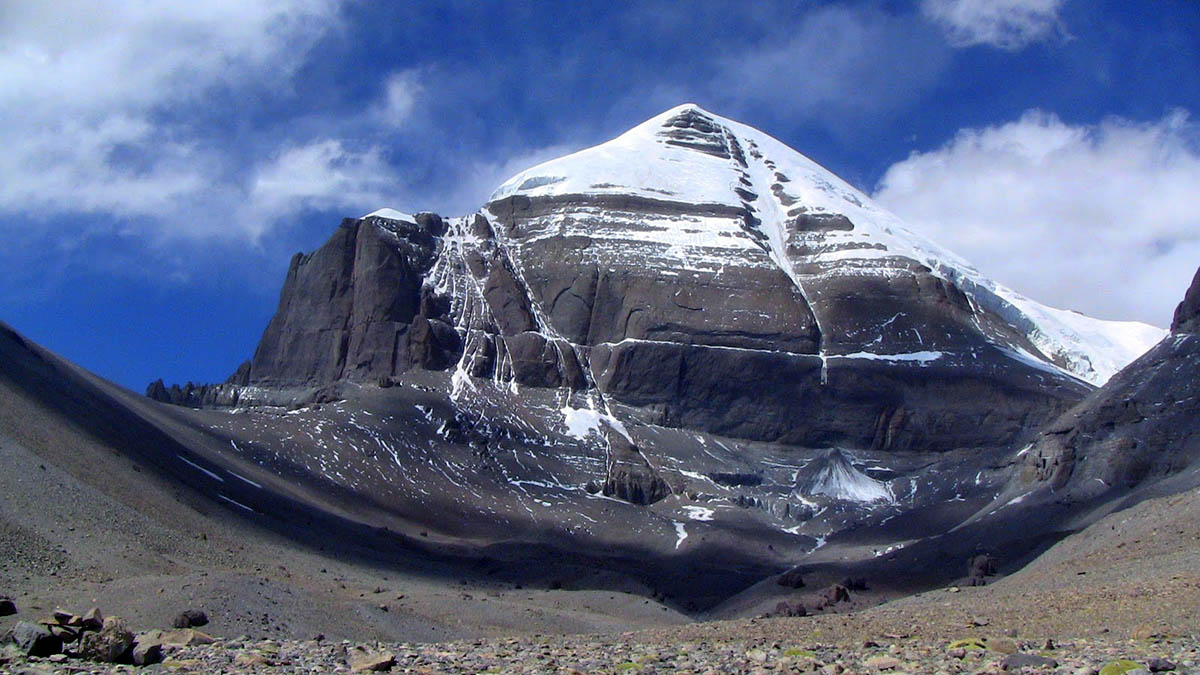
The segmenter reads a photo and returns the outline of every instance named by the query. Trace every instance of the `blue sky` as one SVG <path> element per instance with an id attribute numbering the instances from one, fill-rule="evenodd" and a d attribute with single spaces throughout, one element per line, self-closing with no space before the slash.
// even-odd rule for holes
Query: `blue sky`
<path id="1" fill-rule="evenodd" d="M 417 2 L 397 3 L 251 0 L 185 3 L 14 2 L 0 4 L 0 295 L 0 319 L 80 364 L 138 391 L 151 379 L 221 381 L 252 351 L 275 306 L 290 255 L 321 245 L 343 216 L 358 216 L 382 206 L 459 216 L 477 209 L 506 177 L 535 163 L 605 140 L 685 100 L 760 128 L 833 170 L 993 277 L 1045 303 L 1112 319 L 1137 319 L 1165 326 L 1200 260 L 1200 3 L 1189 0 L 926 0 L 915 2 Z"/>

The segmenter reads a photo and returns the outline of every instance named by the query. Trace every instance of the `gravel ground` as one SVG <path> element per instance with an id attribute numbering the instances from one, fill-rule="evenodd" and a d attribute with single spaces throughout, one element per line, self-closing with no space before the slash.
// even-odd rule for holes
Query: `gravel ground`
<path id="1" fill-rule="evenodd" d="M 796 634 L 785 641 L 749 637 L 702 640 L 689 639 L 663 640 L 660 636 L 635 633 L 606 637 L 543 637 L 416 644 L 286 641 L 237 639 L 172 651 L 163 663 L 143 668 L 17 657 L 11 651 L 1 658 L 6 672 L 76 673 L 81 672 L 174 672 L 219 673 L 264 672 L 292 673 L 347 672 L 372 666 L 382 671 L 467 673 L 496 672 L 566 673 L 577 672 L 649 673 L 658 672 L 704 673 L 811 672 L 836 673 L 911 672 L 933 673 L 1046 671 L 1068 673 L 1097 673 L 1105 664 L 1124 659 L 1148 669 L 1200 672 L 1200 647 L 1192 637 L 1161 636 L 1138 639 L 1109 638 L 1062 641 L 994 636 L 968 640 L 963 647 L 947 641 L 884 634 L 846 644 L 812 639 L 802 621 L 773 620 L 789 624 Z"/>

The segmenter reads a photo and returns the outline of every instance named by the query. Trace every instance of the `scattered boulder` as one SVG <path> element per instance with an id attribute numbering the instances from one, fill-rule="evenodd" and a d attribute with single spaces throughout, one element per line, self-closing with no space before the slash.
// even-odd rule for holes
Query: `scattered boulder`
<path id="1" fill-rule="evenodd" d="M 127 628 L 123 619 L 114 616 L 104 618 L 102 628 L 98 631 L 91 631 L 85 632 L 80 640 L 78 651 L 80 657 L 91 660 L 108 663 L 127 662 L 134 644 L 134 634 Z"/>
<path id="2" fill-rule="evenodd" d="M 16 606 L 14 600 L 7 596 L 0 595 L 0 616 L 7 616 L 16 614 L 18 611 Z"/>
<path id="3" fill-rule="evenodd" d="M 884 655 L 869 657 L 863 664 L 866 668 L 879 671 L 896 669 L 902 664 L 896 657 Z"/>
<path id="4" fill-rule="evenodd" d="M 172 624 L 174 628 L 182 629 L 203 626 L 209 623 L 208 617 L 204 611 L 193 609 L 188 609 L 176 616 Z"/>
<path id="5" fill-rule="evenodd" d="M 1161 657 L 1152 657 L 1147 662 L 1148 669 L 1152 672 L 1167 672 L 1176 670 L 1177 664 Z"/>
<path id="6" fill-rule="evenodd" d="M 161 642 L 150 640 L 145 640 L 139 636 L 136 640 L 132 652 L 132 660 L 135 665 L 144 666 L 159 663 L 163 660 L 164 654 L 163 646 Z"/>
<path id="7" fill-rule="evenodd" d="M 79 623 L 80 627 L 86 630 L 96 631 L 101 630 L 103 626 L 104 618 L 99 608 L 93 607 L 81 617 Z"/>
<path id="8" fill-rule="evenodd" d="M 802 617 L 807 615 L 807 611 L 803 604 L 798 602 L 794 603 L 790 603 L 786 601 L 781 601 L 775 606 L 774 615 L 784 617 Z"/>
<path id="9" fill-rule="evenodd" d="M 1023 668 L 1057 668 L 1058 663 L 1055 659 L 1034 654 L 1016 653 L 1006 656 L 1000 663 L 1001 668 L 1005 670 L 1019 670 Z"/>
<path id="10" fill-rule="evenodd" d="M 395 664 L 395 655 L 389 652 L 382 652 L 372 651 L 360 646 L 355 646 L 348 651 L 348 662 L 353 672 L 378 672 L 390 670 Z"/>
<path id="11" fill-rule="evenodd" d="M 234 665 L 240 667 L 256 668 L 269 667 L 275 664 L 260 652 L 240 652 L 234 659 Z"/>
<path id="12" fill-rule="evenodd" d="M 789 588 L 801 588 L 805 586 L 802 576 L 802 571 L 800 567 L 795 567 L 780 575 L 777 580 L 777 584 Z"/>
<path id="13" fill-rule="evenodd" d="M 24 621 L 19 621 L 13 630 L 13 641 L 24 655 L 44 657 L 62 652 L 62 642 L 61 638 L 51 633 L 49 629 L 41 625 Z"/>
<path id="14" fill-rule="evenodd" d="M 864 591 L 868 589 L 868 585 L 865 577 L 846 577 L 839 583 L 850 591 Z"/>
<path id="15" fill-rule="evenodd" d="M 994 558 L 988 554 L 980 554 L 971 557 L 968 563 L 968 580 L 965 585 L 970 586 L 981 586 L 986 585 L 985 577 L 990 576 L 994 576 L 997 572 Z"/>
<path id="16" fill-rule="evenodd" d="M 840 584 L 834 584 L 820 591 L 817 605 L 817 609 L 825 609 L 842 602 L 848 602 L 850 599 L 848 589 L 844 586 Z"/>

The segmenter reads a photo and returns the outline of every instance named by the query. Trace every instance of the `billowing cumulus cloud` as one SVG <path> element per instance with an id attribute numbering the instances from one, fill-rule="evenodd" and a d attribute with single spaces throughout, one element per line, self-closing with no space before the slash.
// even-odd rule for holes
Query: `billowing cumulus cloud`
<path id="1" fill-rule="evenodd" d="M 962 47 L 978 45 L 987 45 L 1008 50 L 1016 50 L 1053 36 L 1061 29 L 1058 13 L 1063 0 L 922 0 L 921 11 L 925 16 L 943 28 L 951 44 Z"/>
<path id="2" fill-rule="evenodd" d="M 286 92 L 307 51 L 337 20 L 335 4 L 326 0 L 239 0 L 235 2 L 173 3 L 12 2 L 0 12 L 0 70 L 4 84 L 0 89 L 0 215 L 31 216 L 34 222 L 56 216 L 56 228 L 82 214 L 142 223 L 154 236 L 242 237 L 261 225 L 228 216 L 247 197 L 243 161 L 236 151 L 199 132 L 188 120 L 221 95 L 235 102 L 245 90 L 266 98 Z"/>
<path id="3" fill-rule="evenodd" d="M 1165 326 L 1200 261 L 1200 210 L 1196 209 L 1200 175 L 1200 128 L 1181 110 L 1147 123 L 1112 117 L 1096 125 L 1068 125 L 1052 114 L 1031 109 L 1015 121 L 996 126 L 962 130 L 946 145 L 930 152 L 916 153 L 887 169 L 874 196 L 926 234 L 972 261 L 986 274 L 1042 302 L 1107 318 L 1137 319 Z"/>

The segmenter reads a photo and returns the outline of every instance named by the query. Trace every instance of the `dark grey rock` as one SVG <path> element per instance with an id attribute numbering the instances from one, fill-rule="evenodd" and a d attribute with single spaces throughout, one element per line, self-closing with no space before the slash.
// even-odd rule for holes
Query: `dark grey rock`
<path id="1" fill-rule="evenodd" d="M 0 616 L 7 616 L 15 614 L 18 612 L 17 607 L 13 599 L 7 596 L 0 595 Z"/>
<path id="2" fill-rule="evenodd" d="M 833 584 L 821 591 L 818 597 L 817 604 L 817 609 L 825 609 L 840 603 L 850 601 L 850 596 L 847 588 L 839 584 Z"/>
<path id="3" fill-rule="evenodd" d="M 803 579 L 802 569 L 798 567 L 789 570 L 780 575 L 777 580 L 778 585 L 788 588 L 801 588 L 805 586 Z"/>
<path id="4" fill-rule="evenodd" d="M 104 616 L 98 607 L 93 607 L 80 618 L 79 624 L 82 629 L 86 630 L 97 631 L 103 627 Z"/>
<path id="5" fill-rule="evenodd" d="M 997 571 L 994 558 L 988 554 L 979 554 L 971 557 L 968 563 L 968 577 L 973 578 L 980 578 L 995 575 Z"/>
<path id="6" fill-rule="evenodd" d="M 187 628 L 204 626 L 208 624 L 209 620 L 207 615 L 204 611 L 196 609 L 188 609 L 176 616 L 172 623 L 174 628 Z"/>
<path id="7" fill-rule="evenodd" d="M 1051 658 L 1033 654 L 1016 653 L 1007 655 L 1000 663 L 1002 669 L 1007 670 L 1017 670 L 1023 668 L 1055 668 L 1059 665 L 1056 660 Z"/>
<path id="8" fill-rule="evenodd" d="M 776 616 L 789 617 L 800 617 L 807 616 L 807 611 L 803 604 L 798 602 L 793 602 L 781 601 L 775 605 L 773 614 Z"/>
<path id="9" fill-rule="evenodd" d="M 98 631 L 85 632 L 80 639 L 77 653 L 81 658 L 101 662 L 110 663 L 129 662 L 134 640 L 134 635 L 126 626 L 124 620 L 119 617 L 105 617 L 102 628 Z"/>
<path id="10" fill-rule="evenodd" d="M 45 627 L 31 622 L 19 621 L 13 629 L 13 641 L 25 655 L 43 657 L 62 652 L 62 639 L 54 635 Z"/>
<path id="11" fill-rule="evenodd" d="M 671 489 L 641 454 L 640 450 L 620 432 L 610 428 L 606 432 L 610 457 L 608 473 L 600 491 L 605 495 L 640 505 L 647 505 L 658 501 L 671 494 Z"/>
<path id="12" fill-rule="evenodd" d="M 134 664 L 141 666 L 151 665 L 162 662 L 164 655 L 163 645 L 160 641 L 148 640 L 144 640 L 140 637 L 136 639 L 131 655 L 131 658 Z"/>
<path id="13" fill-rule="evenodd" d="M 1178 664 L 1161 657 L 1152 657 L 1147 662 L 1147 668 L 1152 672 L 1167 672 L 1176 670 Z"/>

